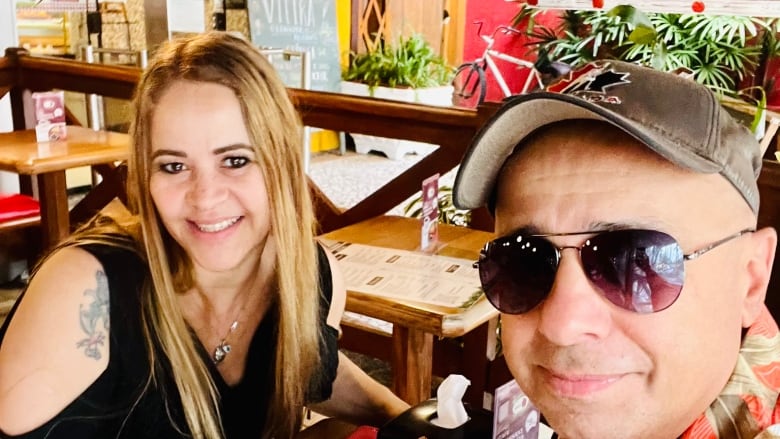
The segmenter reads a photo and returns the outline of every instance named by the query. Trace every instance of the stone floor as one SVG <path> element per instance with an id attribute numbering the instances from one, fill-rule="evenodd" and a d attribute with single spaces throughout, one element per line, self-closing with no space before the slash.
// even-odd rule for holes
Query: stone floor
<path id="1" fill-rule="evenodd" d="M 342 156 L 337 151 L 313 154 L 310 164 L 309 176 L 336 206 L 344 208 L 352 207 L 391 180 L 416 163 L 428 154 L 408 154 L 397 160 L 386 158 L 383 154 L 373 151 L 367 154 L 359 154 L 350 149 Z M 456 174 L 452 171 L 440 177 L 440 185 L 452 186 Z M 403 215 L 403 208 L 409 200 L 389 210 L 388 214 Z"/>

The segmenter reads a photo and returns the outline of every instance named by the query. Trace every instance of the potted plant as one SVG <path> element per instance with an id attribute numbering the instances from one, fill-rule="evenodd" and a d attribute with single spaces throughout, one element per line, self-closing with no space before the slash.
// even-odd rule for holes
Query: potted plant
<path id="1" fill-rule="evenodd" d="M 454 70 L 443 61 L 421 35 L 414 34 L 408 37 L 400 37 L 396 45 L 384 43 L 375 50 L 362 54 L 353 55 L 348 67 L 342 74 L 341 89 L 342 93 L 439 106 L 451 106 L 452 87 L 450 83 Z M 379 150 L 390 158 L 399 159 L 409 152 L 421 153 L 430 151 L 434 146 L 417 142 L 353 134 L 357 153 L 366 153 L 371 150 Z"/>
<path id="2" fill-rule="evenodd" d="M 344 93 L 358 94 L 410 102 L 416 102 L 434 105 L 451 105 L 451 89 L 450 82 L 454 71 L 434 51 L 421 35 L 415 34 L 408 37 L 400 37 L 397 45 L 381 44 L 376 50 L 361 54 L 353 55 L 351 61 L 341 78 L 347 83 L 342 86 Z"/>

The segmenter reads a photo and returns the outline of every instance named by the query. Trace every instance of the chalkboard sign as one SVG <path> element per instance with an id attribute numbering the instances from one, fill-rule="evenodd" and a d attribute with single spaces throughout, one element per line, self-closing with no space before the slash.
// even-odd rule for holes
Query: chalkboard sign
<path id="1" fill-rule="evenodd" d="M 254 44 L 260 47 L 291 50 L 298 52 L 308 51 L 311 62 L 311 89 L 325 91 L 338 91 L 340 82 L 339 46 L 337 30 L 336 0 L 249 0 L 247 4 L 248 8 L 251 39 Z M 300 56 L 287 59 L 281 56 L 272 56 L 271 60 L 286 84 L 291 87 L 302 87 L 301 64 Z"/>

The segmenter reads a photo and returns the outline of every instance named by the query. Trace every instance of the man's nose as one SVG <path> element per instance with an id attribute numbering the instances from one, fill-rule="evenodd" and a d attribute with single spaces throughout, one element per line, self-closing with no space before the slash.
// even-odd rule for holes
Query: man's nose
<path id="1" fill-rule="evenodd" d="M 550 341 L 561 346 L 567 346 L 576 344 L 586 341 L 605 337 L 609 333 L 612 323 L 612 319 L 610 305 L 586 276 L 579 255 L 579 249 L 568 247 L 561 250 L 561 257 L 552 288 L 548 296 L 541 305 L 541 312 L 538 330 Z"/>

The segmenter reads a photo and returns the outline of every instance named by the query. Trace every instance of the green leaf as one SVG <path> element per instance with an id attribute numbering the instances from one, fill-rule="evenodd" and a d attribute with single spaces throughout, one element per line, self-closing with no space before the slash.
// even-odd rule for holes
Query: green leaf
<path id="1" fill-rule="evenodd" d="M 378 86 L 401 87 L 426 87 L 449 84 L 455 71 L 439 58 L 422 36 L 416 34 L 406 38 L 400 37 L 396 46 L 383 41 L 376 50 L 364 54 L 354 55 L 348 67 L 341 77 L 345 80 L 366 83 L 371 88 Z"/>
<path id="2" fill-rule="evenodd" d="M 634 29 L 629 36 L 628 40 L 635 44 L 640 45 L 651 45 L 655 43 L 657 35 L 655 29 L 647 27 L 642 26 Z"/>
<path id="3" fill-rule="evenodd" d="M 606 15 L 610 17 L 617 17 L 635 27 L 640 27 L 655 28 L 647 15 L 633 6 L 627 5 L 618 5 L 609 10 Z"/>
<path id="4" fill-rule="evenodd" d="M 658 43 L 653 46 L 653 52 L 651 62 L 652 67 L 658 70 L 664 70 L 664 68 L 667 64 L 668 60 L 667 61 L 668 54 L 667 50 L 666 45 L 662 43 Z"/>

